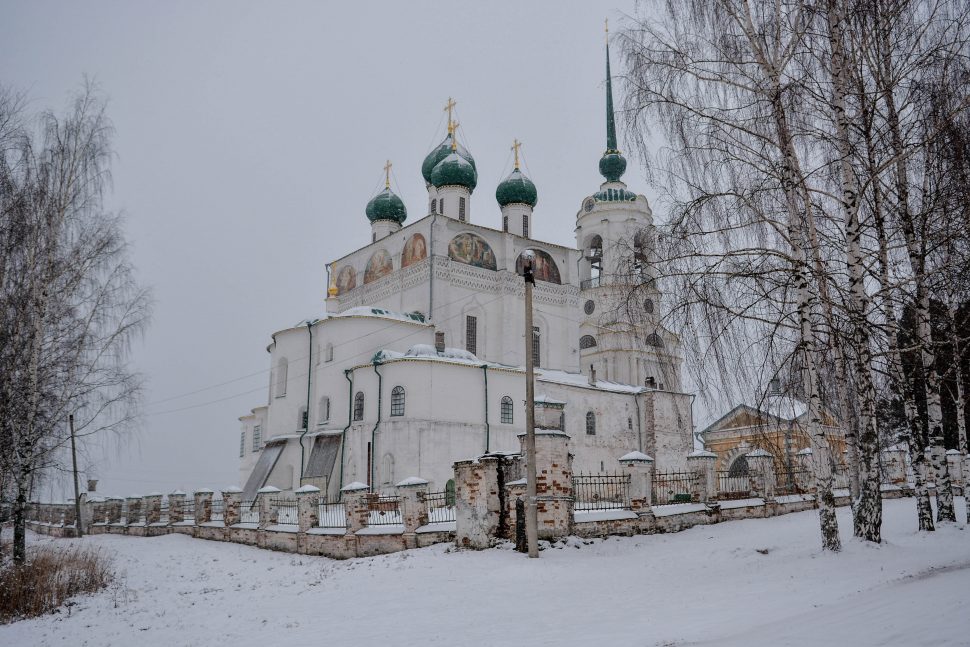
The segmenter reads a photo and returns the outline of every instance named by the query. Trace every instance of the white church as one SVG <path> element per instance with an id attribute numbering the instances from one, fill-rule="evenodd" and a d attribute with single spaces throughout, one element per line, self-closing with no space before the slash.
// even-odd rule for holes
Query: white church
<path id="1" fill-rule="evenodd" d="M 664 470 L 682 467 L 694 445 L 690 394 L 681 392 L 679 338 L 659 325 L 661 295 L 651 280 L 652 213 L 645 196 L 631 192 L 621 180 L 627 163 L 617 148 L 607 48 L 606 149 L 598 165 L 604 181 L 596 192 L 581 199 L 575 222 L 575 249 L 531 238 L 538 189 L 520 169 L 516 142 L 514 171 L 495 188 L 498 210 L 487 204 L 472 206 L 478 175 L 474 158 L 460 143 L 448 100 L 448 135 L 424 160 L 421 171 L 428 193 L 425 217 L 406 225 L 408 210 L 389 184 L 365 206 L 373 242 L 328 264 L 327 315 L 275 332 L 267 349 L 272 367 L 268 402 L 240 418 L 240 474 L 246 500 L 267 484 L 288 492 L 311 483 L 335 500 L 346 483 L 362 482 L 379 492 L 412 475 L 428 480 L 435 491 L 449 488 L 453 463 L 489 453 L 518 452 L 525 425 L 525 351 L 535 356 L 537 426 L 562 429 L 569 437 L 575 472 L 609 472 L 619 469 L 618 457 L 635 450 L 649 454 Z M 528 341 L 524 329 L 524 285 L 519 257 L 529 249 L 535 258 L 534 325 Z"/>

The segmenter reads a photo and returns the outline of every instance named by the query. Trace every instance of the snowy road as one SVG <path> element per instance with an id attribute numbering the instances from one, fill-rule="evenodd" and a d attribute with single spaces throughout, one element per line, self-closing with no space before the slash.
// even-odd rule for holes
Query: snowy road
<path id="1" fill-rule="evenodd" d="M 917 534 L 913 500 L 886 501 L 883 546 L 867 546 L 852 540 L 848 510 L 838 510 L 845 549 L 839 556 L 820 553 L 816 513 L 805 512 L 772 519 L 731 522 L 668 535 L 617 538 L 544 551 L 536 561 L 507 550 L 458 551 L 442 546 L 385 556 L 341 562 L 174 536 L 147 539 L 104 536 L 83 538 L 114 556 L 121 578 L 108 592 L 79 599 L 74 611 L 0 627 L 0 645 L 129 645 L 170 647 L 205 645 L 504 645 L 774 645 L 970 645 L 967 599 L 970 588 L 970 534 L 962 524 L 925 535 Z M 958 498 L 958 514 L 964 519 L 964 501 Z"/>

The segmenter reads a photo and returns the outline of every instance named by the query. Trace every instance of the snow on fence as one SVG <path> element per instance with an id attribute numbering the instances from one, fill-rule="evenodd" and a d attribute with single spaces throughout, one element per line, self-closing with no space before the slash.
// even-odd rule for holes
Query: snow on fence
<path id="1" fill-rule="evenodd" d="M 661 505 L 683 503 L 688 503 L 696 500 L 696 495 L 698 491 L 698 474 L 691 472 L 658 472 L 654 474 L 653 485 L 653 505 Z"/>
<path id="2" fill-rule="evenodd" d="M 161 502 L 160 507 L 159 523 L 166 524 L 170 523 L 170 518 L 169 511 L 170 505 L 168 499 L 166 499 Z"/>
<path id="3" fill-rule="evenodd" d="M 277 509 L 277 524 L 297 525 L 299 523 L 298 508 L 296 500 L 294 499 L 275 498 L 270 502 Z"/>
<path id="4" fill-rule="evenodd" d="M 439 523 L 452 522 L 456 521 L 455 496 L 453 491 L 439 491 L 441 492 L 427 493 L 424 498 L 427 506 L 428 520 L 428 524 Z"/>
<path id="5" fill-rule="evenodd" d="M 219 522 L 224 521 L 224 501 L 221 499 L 213 499 L 211 502 L 211 512 L 210 521 L 215 522 Z"/>
<path id="6" fill-rule="evenodd" d="M 346 528 L 346 510 L 343 503 L 333 503 L 321 502 L 318 507 L 318 526 L 324 528 Z"/>
<path id="7" fill-rule="evenodd" d="M 368 517 L 367 526 L 394 525 L 403 524 L 403 519 L 400 508 L 400 496 L 374 496 L 368 498 Z"/>
<path id="8" fill-rule="evenodd" d="M 259 524 L 259 506 L 257 500 L 248 500 L 240 502 L 240 523 Z"/>
<path id="9" fill-rule="evenodd" d="M 579 474 L 574 476 L 572 480 L 574 501 L 574 509 L 578 511 L 610 509 L 622 509 L 630 507 L 630 474 Z"/>
<path id="10" fill-rule="evenodd" d="M 847 465 L 838 465 L 833 472 L 833 489 L 845 489 L 849 488 L 849 478 Z"/>

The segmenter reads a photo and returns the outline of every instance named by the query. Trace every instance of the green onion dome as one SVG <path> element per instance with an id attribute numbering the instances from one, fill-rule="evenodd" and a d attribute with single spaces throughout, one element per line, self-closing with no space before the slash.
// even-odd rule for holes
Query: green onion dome
<path id="1" fill-rule="evenodd" d="M 627 163 L 624 157 L 616 150 L 607 150 L 599 162 L 599 168 L 600 172 L 608 182 L 617 182 L 626 170 Z"/>
<path id="2" fill-rule="evenodd" d="M 534 208 L 537 202 L 537 191 L 534 183 L 517 168 L 515 168 L 510 175 L 499 184 L 496 190 L 496 199 L 500 207 L 515 203 L 522 203 Z"/>
<path id="3" fill-rule="evenodd" d="M 388 188 L 386 188 L 368 202 L 365 212 L 368 219 L 372 222 L 383 220 L 391 220 L 399 223 L 403 223 L 407 216 L 406 208 L 402 200 Z"/>
<path id="4" fill-rule="evenodd" d="M 423 177 L 428 185 L 432 183 L 431 175 L 436 165 L 453 152 L 452 147 L 452 136 L 450 133 L 425 159 L 422 164 L 421 172 Z M 474 159 L 468 151 L 458 143 L 456 152 L 471 164 L 472 168 L 477 170 Z"/>
<path id="5" fill-rule="evenodd" d="M 431 172 L 431 183 L 437 188 L 456 185 L 465 187 L 472 192 L 477 185 L 477 172 L 474 165 L 455 150 L 436 165 Z"/>

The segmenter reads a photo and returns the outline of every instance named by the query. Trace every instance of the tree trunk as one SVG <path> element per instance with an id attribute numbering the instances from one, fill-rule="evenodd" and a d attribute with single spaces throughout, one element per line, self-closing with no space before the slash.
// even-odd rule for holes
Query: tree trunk
<path id="1" fill-rule="evenodd" d="M 851 147 L 845 103 L 847 91 L 845 55 L 843 45 L 841 0 L 828 0 L 828 27 L 833 85 L 831 105 L 834 113 L 836 147 L 839 153 L 842 191 L 842 205 L 846 222 L 846 263 L 849 279 L 848 312 L 852 330 L 857 394 L 859 398 L 859 429 L 857 463 L 859 489 L 853 492 L 853 508 L 854 536 L 877 543 L 881 541 L 882 506 L 880 486 L 878 432 L 876 424 L 875 395 L 872 374 L 872 364 L 868 318 L 869 299 L 865 287 L 865 270 L 861 242 L 861 228 L 858 215 L 858 187 L 850 162 Z"/>

